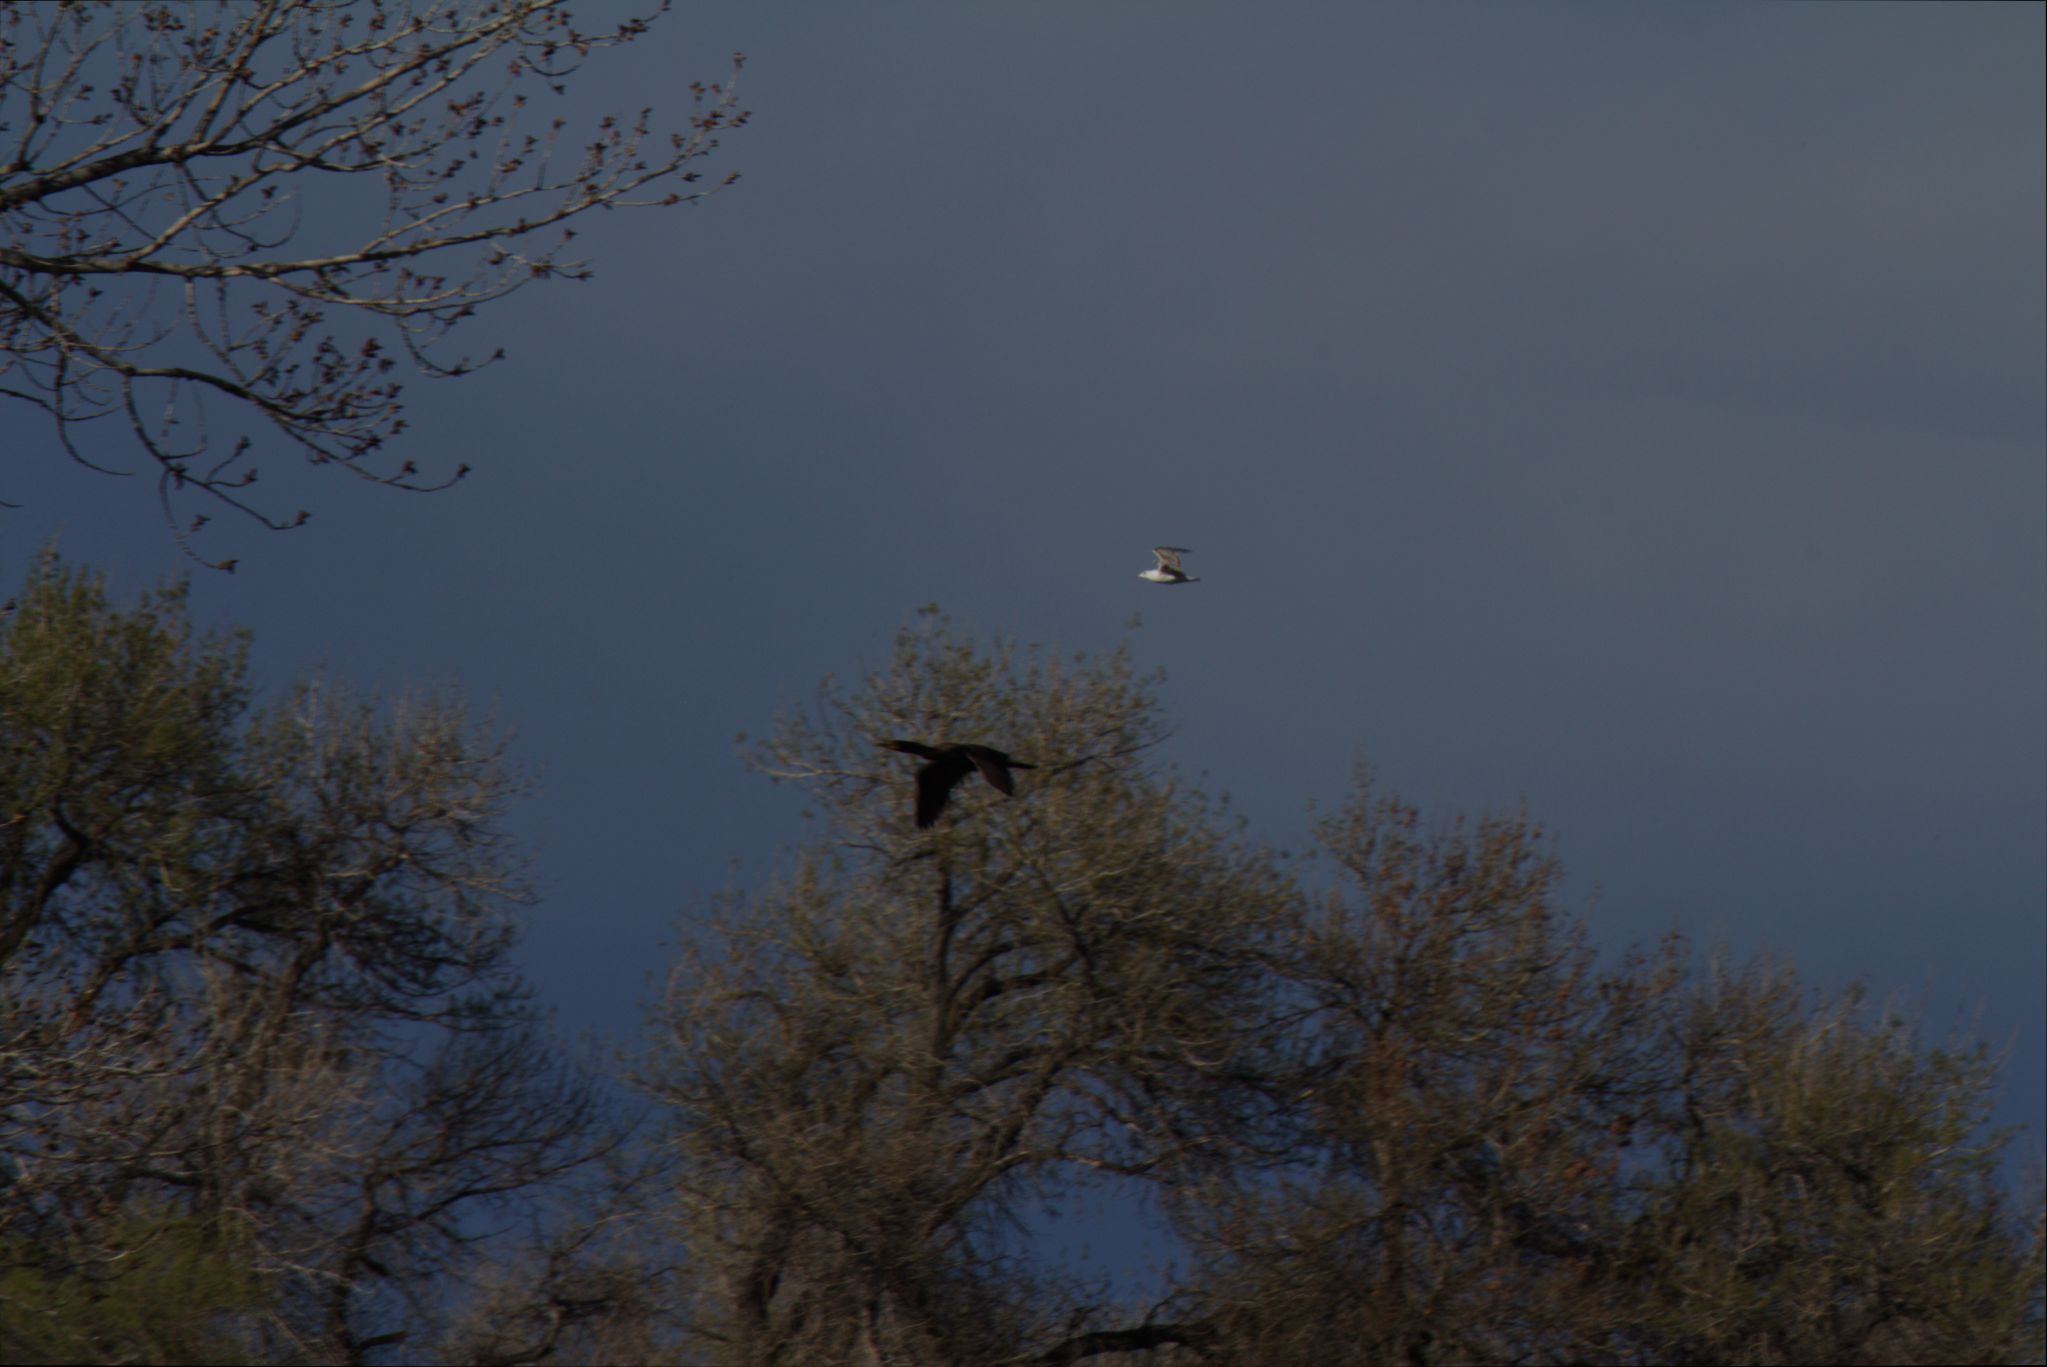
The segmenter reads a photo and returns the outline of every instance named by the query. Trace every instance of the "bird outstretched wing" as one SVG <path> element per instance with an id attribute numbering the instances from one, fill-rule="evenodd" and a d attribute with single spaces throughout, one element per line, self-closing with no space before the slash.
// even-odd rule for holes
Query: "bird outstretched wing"
<path id="1" fill-rule="evenodd" d="M 1005 754 L 980 745 L 963 744 L 959 748 L 972 762 L 987 783 L 1006 795 L 1014 795 L 1014 782 L 1009 767 L 1012 762 Z M 1030 767 L 1019 763 L 1018 767 Z"/>
<path id="2" fill-rule="evenodd" d="M 934 824 L 946 805 L 951 791 L 974 766 L 966 756 L 956 751 L 951 753 L 942 753 L 920 769 L 916 777 L 917 789 L 915 815 L 915 824 L 922 830 Z"/>
<path id="3" fill-rule="evenodd" d="M 876 742 L 880 747 L 925 758 L 928 762 L 916 772 L 915 825 L 922 830 L 932 826 L 942 812 L 953 789 L 968 773 L 978 770 L 986 782 L 1005 795 L 1014 795 L 1014 782 L 1010 768 L 1035 768 L 1032 764 L 1011 759 L 1006 753 L 992 747 L 961 743 L 932 746 L 913 741 L 896 739 Z"/>

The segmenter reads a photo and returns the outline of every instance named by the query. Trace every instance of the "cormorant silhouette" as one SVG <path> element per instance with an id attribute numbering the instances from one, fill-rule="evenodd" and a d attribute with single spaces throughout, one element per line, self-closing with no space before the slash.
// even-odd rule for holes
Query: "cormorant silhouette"
<path id="1" fill-rule="evenodd" d="M 915 741 L 897 739 L 877 742 L 883 748 L 917 756 L 928 761 L 916 774 L 915 825 L 921 829 L 932 827 L 943 809 L 952 790 L 969 772 L 977 769 L 986 782 L 1007 796 L 1015 791 L 1010 769 L 1030 769 L 1038 766 L 1013 759 L 1000 750 L 978 744 L 954 743 L 931 746 Z"/>

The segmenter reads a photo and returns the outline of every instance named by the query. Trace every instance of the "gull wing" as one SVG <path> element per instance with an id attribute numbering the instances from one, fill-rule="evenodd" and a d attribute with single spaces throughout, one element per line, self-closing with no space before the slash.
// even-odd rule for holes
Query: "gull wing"
<path id="1" fill-rule="evenodd" d="M 1180 558 L 1182 554 L 1191 553 L 1187 548 L 1171 547 L 1154 547 L 1153 552 L 1158 562 L 1159 568 L 1176 573 L 1182 572 Z"/>

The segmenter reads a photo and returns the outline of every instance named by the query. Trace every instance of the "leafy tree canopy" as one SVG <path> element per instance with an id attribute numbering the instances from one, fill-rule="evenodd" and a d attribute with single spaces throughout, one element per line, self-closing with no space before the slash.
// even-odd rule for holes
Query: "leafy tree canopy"
<path id="1" fill-rule="evenodd" d="M 359 1360 L 423 1353 L 425 1334 L 498 1266 L 529 1268 L 521 1298 L 499 1297 L 499 1323 L 532 1327 L 514 1361 L 546 1355 L 570 1328 L 633 1289 L 592 1262 L 601 1231 L 617 1224 L 606 1163 L 623 1141 L 594 1083 L 538 1032 L 528 988 L 509 963 L 525 882 L 499 823 L 522 786 L 497 737 L 449 698 L 360 699 L 332 680 L 305 680 L 272 707 L 256 707 L 246 676 L 247 638 L 195 633 L 180 585 L 117 607 L 100 578 L 45 558 L 0 625 L 0 1330 L 8 1359 Z M 568 1285 L 611 1287 L 542 1315 Z M 547 1203 L 579 1208 L 574 1219 L 539 1219 Z"/>
<path id="2" fill-rule="evenodd" d="M 1526 815 L 1433 821 L 1362 774 L 1306 866 L 1246 842 L 1217 808 L 1154 758 L 1164 728 L 1154 692 L 1122 652 L 1088 659 L 976 646 L 930 619 L 902 635 L 892 664 L 853 686 L 828 684 L 815 715 L 788 718 L 755 755 L 770 774 L 806 785 L 824 832 L 782 883 L 728 907 L 718 934 L 678 968 L 642 1084 L 670 1108 L 676 1214 L 692 1257 L 695 1335 L 684 1356 L 731 1362 L 1055 1363 L 1095 1359 L 1268 1363 L 1977 1361 L 2038 1357 L 2042 1215 L 2012 1206 L 1994 1172 L 2006 1136 L 1985 1134 L 1994 1069 L 1980 1044 L 1927 1048 L 1906 1023 L 1859 997 L 1814 998 L 1786 967 L 1695 961 L 1680 940 L 1598 961 L 1547 841 Z M 1119 1306 L 1112 1291 L 1035 1256 L 1020 1235 L 1039 1210 L 1095 1203 L 1105 1191 L 1164 1220 L 1184 1250 L 1161 1302 Z M 1037 764 L 1012 800 L 969 782 L 927 834 L 911 821 L 909 766 L 876 741 L 904 737 L 989 744 Z"/>
<path id="3" fill-rule="evenodd" d="M 1123 652 L 1074 656 L 966 641 L 935 616 L 904 632 L 890 664 L 785 720 L 752 753 L 770 775 L 805 786 L 819 835 L 778 881 L 730 902 L 677 965 L 634 1073 L 659 1123 L 636 1137 L 589 1076 L 545 1041 L 510 957 L 524 882 L 500 820 L 521 787 L 496 736 L 447 698 L 358 699 L 331 681 L 306 681 L 267 707 L 250 694 L 246 638 L 195 633 L 177 587 L 116 606 L 100 580 L 46 557 L 0 625 L 0 1341 L 9 1360 L 904 1362 L 942 1364 L 1120 1362 L 2009 1361 L 2040 1357 L 2043 1216 L 1998 1183 L 1991 1057 L 1972 1039 L 1935 1043 L 1856 992 L 1817 997 L 1785 966 L 1696 959 L 1679 940 L 1602 958 L 1566 904 L 1551 843 L 1525 814 L 1432 820 L 1361 773 L 1305 863 L 1267 849 L 1157 757 L 1166 731 L 1155 688 Z M 1103 1204 L 1153 1222 L 1179 1249 L 1161 1294 L 1141 1303 L 1049 1259 L 1033 1241 L 1047 1211 Z M 1018 759 L 1013 796 L 968 778 L 927 831 L 914 824 L 914 757 L 881 744 L 987 744 Z"/>

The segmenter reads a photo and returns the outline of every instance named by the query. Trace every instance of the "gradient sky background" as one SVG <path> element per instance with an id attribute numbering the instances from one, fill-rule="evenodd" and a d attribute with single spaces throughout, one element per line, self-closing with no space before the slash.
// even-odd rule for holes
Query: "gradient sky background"
<path id="1" fill-rule="evenodd" d="M 544 881 L 525 957 L 565 1031 L 628 1036 L 691 918 L 807 836 L 799 794 L 745 773 L 732 743 L 837 674 L 882 664 L 896 628 L 934 599 L 971 632 L 1106 649 L 1136 613 L 1139 661 L 1166 667 L 1172 760 L 1230 796 L 1256 838 L 1295 848 L 1364 758 L 1403 796 L 1469 812 L 1526 804 L 1551 831 L 1604 947 L 1684 929 L 1701 945 L 1779 953 L 1827 989 L 1858 979 L 1924 1013 L 1931 1038 L 1971 1022 L 2009 1056 L 1999 1120 L 2029 1125 L 2018 1156 L 2039 1154 L 2047 1092 L 2047 292 L 2041 5 L 769 5 L 684 4 L 634 49 L 595 62 L 572 95 L 577 108 L 687 110 L 686 86 L 743 49 L 750 123 L 714 163 L 744 180 L 694 209 L 611 214 L 582 231 L 597 280 L 528 291 L 470 324 L 470 350 L 506 344 L 509 362 L 472 380 L 413 385 L 408 455 L 477 469 L 459 491 L 417 499 L 273 464 L 265 483 L 316 517 L 289 537 L 223 528 L 208 545 L 242 567 L 195 584 L 202 619 L 252 627 L 265 684 L 322 663 L 370 685 L 453 682 L 497 708 L 544 787 L 518 815 Z M 145 481 L 117 482 L 66 466 L 30 409 L 0 404 L 4 475 L 0 577 L 17 584 L 43 540 L 110 572 L 119 595 L 184 571 Z M 1162 591 L 1134 578 L 1157 542 L 1189 546 L 1200 586 Z"/>

